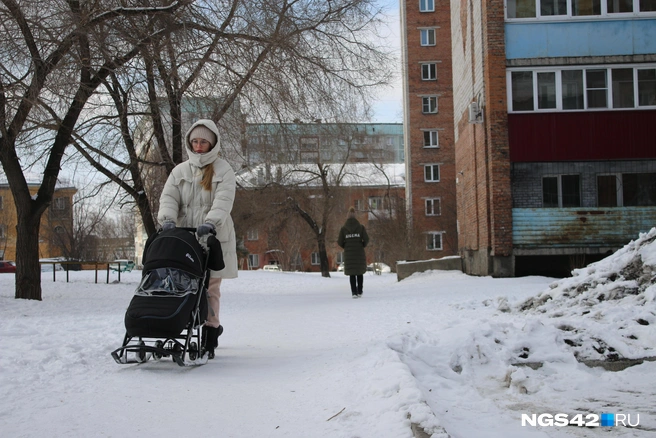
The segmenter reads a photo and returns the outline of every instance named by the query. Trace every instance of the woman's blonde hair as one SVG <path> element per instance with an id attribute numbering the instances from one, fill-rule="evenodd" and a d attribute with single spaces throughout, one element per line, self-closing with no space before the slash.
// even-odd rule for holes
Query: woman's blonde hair
<path id="1" fill-rule="evenodd" d="M 204 190 L 211 191 L 212 185 L 212 179 L 214 175 L 214 168 L 213 164 L 210 164 L 202 168 L 203 173 L 202 178 L 200 183 Z"/>
<path id="2" fill-rule="evenodd" d="M 355 208 L 352 206 L 351 206 L 348 211 L 347 218 L 354 218 L 355 216 Z"/>

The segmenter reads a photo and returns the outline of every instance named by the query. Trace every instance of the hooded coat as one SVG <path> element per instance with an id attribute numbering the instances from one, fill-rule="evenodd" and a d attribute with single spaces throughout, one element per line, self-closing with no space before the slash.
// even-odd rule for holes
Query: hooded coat
<path id="1" fill-rule="evenodd" d="M 176 166 L 167 179 L 160 198 L 158 220 L 161 225 L 167 221 L 174 221 L 178 227 L 197 227 L 205 223 L 213 224 L 216 229 L 216 236 L 222 247 L 225 268 L 219 271 L 211 271 L 211 278 L 237 278 L 236 238 L 233 221 L 230 215 L 234 201 L 236 186 L 235 173 L 229 164 L 219 156 L 219 131 L 213 121 L 204 119 L 194 123 L 185 135 L 185 143 L 187 150 L 188 160 Z M 195 153 L 191 147 L 189 135 L 197 125 L 204 125 L 216 135 L 217 142 L 211 150 L 203 154 Z M 207 191 L 201 186 L 202 168 L 211 164 L 214 168 L 211 191 Z"/>
<path id="2" fill-rule="evenodd" d="M 366 271 L 366 257 L 364 248 L 368 245 L 369 238 L 365 228 L 356 218 L 352 217 L 347 219 L 339 234 L 338 241 L 338 245 L 344 249 L 344 275 L 363 275 Z"/>

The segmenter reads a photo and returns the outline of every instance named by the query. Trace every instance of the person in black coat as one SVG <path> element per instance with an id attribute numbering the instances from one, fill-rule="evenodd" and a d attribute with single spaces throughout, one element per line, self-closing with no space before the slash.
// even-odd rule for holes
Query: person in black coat
<path id="1" fill-rule="evenodd" d="M 369 238 L 365 228 L 355 217 L 355 211 L 354 207 L 350 207 L 346 222 L 340 231 L 337 243 L 340 247 L 344 249 L 344 274 L 350 277 L 351 290 L 353 298 L 358 298 L 362 296 L 363 290 L 363 276 L 366 271 L 366 257 L 364 248 L 368 245 Z"/>

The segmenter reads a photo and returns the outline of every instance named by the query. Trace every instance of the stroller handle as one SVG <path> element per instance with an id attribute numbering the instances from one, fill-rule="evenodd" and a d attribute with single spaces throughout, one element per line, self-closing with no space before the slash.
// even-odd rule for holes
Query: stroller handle
<path id="1" fill-rule="evenodd" d="M 197 228 L 195 227 L 176 227 L 179 229 L 191 232 L 197 232 Z M 217 236 L 216 235 L 216 230 L 210 230 L 210 234 Z"/>

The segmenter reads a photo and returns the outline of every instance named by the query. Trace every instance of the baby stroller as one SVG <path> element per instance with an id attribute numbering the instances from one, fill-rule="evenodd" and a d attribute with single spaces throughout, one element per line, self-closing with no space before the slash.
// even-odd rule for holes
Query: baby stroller
<path id="1" fill-rule="evenodd" d="M 203 334 L 202 327 L 206 320 L 208 312 L 207 289 L 209 278 L 209 269 L 218 270 L 225 268 L 220 244 L 213 234 L 207 238 L 207 252 L 195 237 L 196 228 L 175 228 L 170 230 L 160 231 L 149 238 L 144 251 L 142 279 L 129 305 L 124 318 L 126 331 L 122 346 L 111 353 L 115 361 L 120 364 L 147 362 L 150 358 L 156 360 L 170 356 L 179 366 L 199 365 L 208 362 L 203 347 Z"/>

